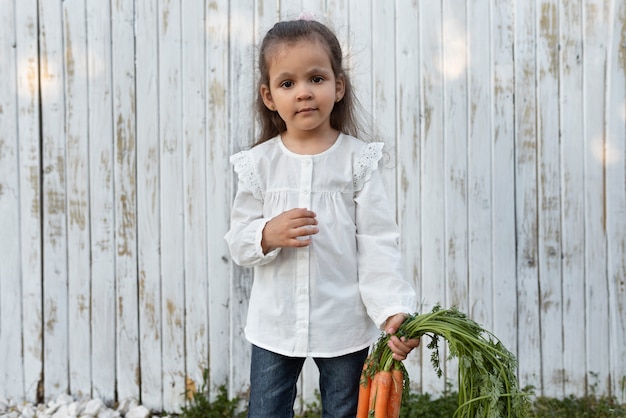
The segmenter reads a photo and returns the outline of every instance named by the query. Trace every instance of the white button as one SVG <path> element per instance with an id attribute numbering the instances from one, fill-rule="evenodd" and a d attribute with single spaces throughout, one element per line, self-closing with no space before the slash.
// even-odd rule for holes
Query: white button
<path id="1" fill-rule="evenodd" d="M 306 165 L 311 165 L 312 161 L 309 159 L 307 159 L 304 161 Z"/>
<path id="2" fill-rule="evenodd" d="M 311 192 L 310 191 L 309 189 L 305 189 L 304 191 L 303 189 L 303 193 L 306 195 L 307 195 Z"/>

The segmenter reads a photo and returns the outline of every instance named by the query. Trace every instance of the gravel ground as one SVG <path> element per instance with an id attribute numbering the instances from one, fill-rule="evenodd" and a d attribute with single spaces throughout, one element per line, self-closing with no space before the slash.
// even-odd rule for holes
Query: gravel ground
<path id="1" fill-rule="evenodd" d="M 128 399 L 121 401 L 115 409 L 107 407 L 103 401 L 99 399 L 76 400 L 68 395 L 60 395 L 59 397 L 45 404 L 36 405 L 27 403 L 18 403 L 10 399 L 6 399 L 0 398 L 0 418 L 64 418 L 68 417 L 77 418 L 146 418 L 157 417 L 157 415 L 153 416 L 150 410 L 133 399 Z"/>

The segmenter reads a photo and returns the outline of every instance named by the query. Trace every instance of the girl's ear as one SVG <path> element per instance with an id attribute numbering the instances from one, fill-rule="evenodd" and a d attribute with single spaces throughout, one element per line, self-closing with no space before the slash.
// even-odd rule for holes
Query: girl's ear
<path id="1" fill-rule="evenodd" d="M 266 84 L 262 84 L 260 87 L 260 94 L 263 101 L 265 105 L 269 110 L 274 111 L 276 110 L 276 107 L 272 98 L 271 93 L 269 88 Z"/>
<path id="2" fill-rule="evenodd" d="M 340 74 L 336 79 L 336 100 L 334 101 L 338 102 L 342 100 L 345 94 L 345 79 L 343 74 Z"/>

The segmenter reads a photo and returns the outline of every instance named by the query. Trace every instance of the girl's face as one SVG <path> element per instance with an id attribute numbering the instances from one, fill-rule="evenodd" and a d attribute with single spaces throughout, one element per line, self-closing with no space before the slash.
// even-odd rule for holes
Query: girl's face
<path id="1" fill-rule="evenodd" d="M 327 50 L 322 44 L 316 41 L 303 40 L 293 44 L 280 44 L 268 50 L 269 85 L 263 84 L 260 89 L 261 96 L 265 104 L 270 110 L 278 112 L 280 116 L 285 122 L 288 136 L 295 138 L 305 138 L 316 137 L 325 139 L 332 129 L 330 123 L 330 115 L 336 102 L 342 99 L 344 94 L 344 82 L 343 77 L 335 77 Z"/>

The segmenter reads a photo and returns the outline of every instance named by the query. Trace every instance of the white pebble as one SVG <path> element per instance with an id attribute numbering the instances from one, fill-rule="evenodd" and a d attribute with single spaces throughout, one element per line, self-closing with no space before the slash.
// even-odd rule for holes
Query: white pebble
<path id="1" fill-rule="evenodd" d="M 81 416 L 90 417 L 97 417 L 100 412 L 106 408 L 102 400 L 98 399 L 93 399 L 88 401 L 84 408 L 83 412 Z"/>
<path id="2" fill-rule="evenodd" d="M 148 418 L 150 415 L 150 410 L 144 406 L 140 405 L 133 408 L 129 410 L 129 411 L 125 416 L 125 418 Z"/>
<path id="3" fill-rule="evenodd" d="M 36 413 L 36 409 L 33 406 L 29 405 L 25 405 L 23 409 L 21 411 L 21 416 L 24 418 L 31 418 L 35 417 Z"/>
<path id="4" fill-rule="evenodd" d="M 65 404 L 60 404 L 56 412 L 52 415 L 52 418 L 66 418 L 69 416 L 68 411 L 67 405 Z"/>

